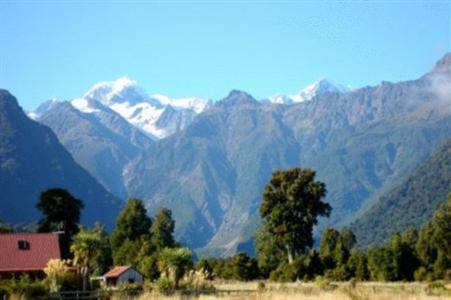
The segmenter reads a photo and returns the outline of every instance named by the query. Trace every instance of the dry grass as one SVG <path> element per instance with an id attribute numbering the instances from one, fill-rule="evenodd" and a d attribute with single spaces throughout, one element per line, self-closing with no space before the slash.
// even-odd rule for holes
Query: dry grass
<path id="1" fill-rule="evenodd" d="M 429 288 L 427 284 L 417 283 L 358 283 L 354 287 L 347 283 L 333 283 L 326 286 L 320 287 L 314 283 L 289 283 L 285 284 L 269 283 L 265 282 L 265 288 L 259 287 L 258 282 L 240 283 L 215 283 L 217 290 L 214 294 L 186 295 L 177 294 L 166 296 L 156 293 L 148 293 L 139 297 L 139 300 L 214 300 L 218 299 L 243 300 L 311 300 L 315 299 L 328 300 L 418 300 L 422 299 L 433 300 L 447 300 L 451 299 L 451 291 L 447 290 L 437 290 Z"/>

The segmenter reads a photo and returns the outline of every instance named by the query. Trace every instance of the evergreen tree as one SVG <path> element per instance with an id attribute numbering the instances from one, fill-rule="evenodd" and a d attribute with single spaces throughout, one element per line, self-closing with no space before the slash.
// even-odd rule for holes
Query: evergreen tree
<path id="1" fill-rule="evenodd" d="M 161 208 L 155 216 L 154 222 L 151 227 L 152 241 L 152 245 L 154 245 L 157 249 L 161 249 L 167 247 L 171 248 L 177 246 L 173 236 L 174 229 L 175 225 L 175 221 L 172 218 L 172 214 L 171 210 L 165 208 Z"/>
<path id="2" fill-rule="evenodd" d="M 451 278 L 451 197 L 451 193 L 448 196 L 447 202 L 439 207 L 434 215 L 433 219 L 421 229 L 416 247 L 416 249 L 422 265 L 422 272 L 428 274 L 428 277 L 437 279 L 446 278 Z"/>
<path id="3" fill-rule="evenodd" d="M 357 248 L 353 248 L 351 251 L 350 256 L 348 260 L 347 267 L 351 274 L 351 276 L 359 280 L 365 280 L 369 279 L 369 273 L 367 263 L 367 259 L 365 253 Z"/>
<path id="4" fill-rule="evenodd" d="M 150 243 L 151 235 L 150 229 L 152 224 L 151 219 L 147 216 L 147 212 L 142 201 L 138 199 L 129 199 L 125 207 L 119 215 L 116 222 L 116 226 L 111 236 L 111 244 L 113 252 L 113 259 L 115 264 L 125 265 L 126 264 L 131 264 L 137 266 L 138 254 L 139 254 L 144 243 L 146 242 Z"/>
<path id="5" fill-rule="evenodd" d="M 348 265 L 347 265 L 351 250 L 354 246 L 356 242 L 355 236 L 351 230 L 347 228 L 342 229 L 339 233 L 336 229 L 327 228 L 322 235 L 320 245 L 320 257 L 326 269 L 326 276 L 334 280 L 347 280 L 353 276 L 352 271 L 348 269 Z"/>
<path id="6" fill-rule="evenodd" d="M 336 260 L 337 260 L 336 256 L 337 246 L 339 242 L 340 238 L 340 233 L 336 229 L 328 228 L 323 231 L 320 242 L 319 254 L 326 269 L 332 269 L 336 267 Z"/>
<path id="7" fill-rule="evenodd" d="M 370 248 L 368 251 L 368 267 L 370 274 L 372 280 L 381 281 L 391 281 L 396 280 L 397 275 L 396 268 L 393 262 L 393 255 L 390 249 L 386 247 L 379 247 L 377 248 Z"/>

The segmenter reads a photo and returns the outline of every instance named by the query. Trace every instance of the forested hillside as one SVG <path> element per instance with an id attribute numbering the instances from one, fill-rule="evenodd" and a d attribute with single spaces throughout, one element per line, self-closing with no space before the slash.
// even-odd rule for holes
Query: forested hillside
<path id="1" fill-rule="evenodd" d="M 446 196 L 451 190 L 451 139 L 449 139 L 444 146 L 411 174 L 407 180 L 381 197 L 379 201 L 366 212 L 352 225 L 352 229 L 356 235 L 360 245 L 365 246 L 375 244 L 379 244 L 389 239 L 394 233 L 403 231 L 409 228 L 413 228 L 418 229 L 431 218 L 438 204 L 442 203 L 446 200 Z"/>

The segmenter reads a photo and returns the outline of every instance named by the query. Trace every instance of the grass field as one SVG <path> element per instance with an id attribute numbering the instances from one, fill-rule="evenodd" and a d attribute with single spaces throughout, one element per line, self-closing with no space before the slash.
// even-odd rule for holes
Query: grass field
<path id="1" fill-rule="evenodd" d="M 210 294 L 190 295 L 176 294 L 164 296 L 157 293 L 147 293 L 140 296 L 139 300 L 151 299 L 158 300 L 194 299 L 205 300 L 223 299 L 240 300 L 311 300 L 315 299 L 334 300 L 417 300 L 423 299 L 440 300 L 451 299 L 451 285 L 445 286 L 439 284 L 413 283 L 383 283 L 373 282 L 357 283 L 353 284 L 349 283 L 329 283 L 324 285 L 320 285 L 313 283 L 289 283 L 285 284 L 269 283 L 259 284 L 258 282 L 240 283 L 215 283 L 216 291 Z"/>

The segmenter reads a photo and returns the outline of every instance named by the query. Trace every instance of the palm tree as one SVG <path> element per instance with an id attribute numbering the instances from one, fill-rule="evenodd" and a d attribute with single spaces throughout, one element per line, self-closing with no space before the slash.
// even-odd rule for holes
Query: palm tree
<path id="1" fill-rule="evenodd" d="M 76 236 L 70 248 L 70 249 L 74 256 L 74 264 L 78 269 L 79 274 L 81 275 L 83 282 L 83 292 L 87 289 L 89 280 L 89 276 L 91 268 L 91 262 L 93 258 L 97 255 L 99 250 L 102 245 L 102 239 L 101 232 L 96 228 L 90 230 L 88 229 L 80 228 L 79 232 Z"/>

